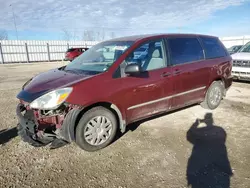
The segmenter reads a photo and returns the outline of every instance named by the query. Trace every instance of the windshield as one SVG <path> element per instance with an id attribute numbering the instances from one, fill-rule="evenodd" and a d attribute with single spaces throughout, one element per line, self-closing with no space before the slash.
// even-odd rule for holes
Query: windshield
<path id="1" fill-rule="evenodd" d="M 84 73 L 85 72 L 89 72 L 93 74 L 95 74 L 103 72 L 107 70 L 133 43 L 132 41 L 106 41 L 93 46 L 81 55 L 76 58 L 63 69 L 66 71 L 75 71 Z"/>
<path id="2" fill-rule="evenodd" d="M 240 50 L 240 52 L 250 52 L 250 42 L 249 42 L 243 46 Z"/>
<path id="3" fill-rule="evenodd" d="M 238 51 L 242 46 L 243 45 L 239 45 L 235 46 L 231 46 L 229 49 L 228 47 L 228 51 Z"/>
<path id="4" fill-rule="evenodd" d="M 142 52 L 146 51 L 146 48 L 142 48 L 142 47 L 138 49 L 137 50 L 136 52 L 140 53 L 138 52 Z"/>
<path id="5" fill-rule="evenodd" d="M 237 46 L 232 50 L 235 52 L 236 52 L 243 46 Z"/>

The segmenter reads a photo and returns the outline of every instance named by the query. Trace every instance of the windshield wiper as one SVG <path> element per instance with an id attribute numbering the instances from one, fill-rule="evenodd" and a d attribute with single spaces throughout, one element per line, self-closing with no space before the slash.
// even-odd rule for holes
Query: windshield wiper
<path id="1" fill-rule="evenodd" d="M 69 69 L 67 70 L 63 69 L 63 71 L 76 74 L 82 74 L 82 71 L 77 69 Z"/>

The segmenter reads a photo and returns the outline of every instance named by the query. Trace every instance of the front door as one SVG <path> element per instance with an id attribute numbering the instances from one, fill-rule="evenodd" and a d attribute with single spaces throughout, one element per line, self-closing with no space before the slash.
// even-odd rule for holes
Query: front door
<path id="1" fill-rule="evenodd" d="M 207 85 L 209 81 L 209 66 L 206 66 L 206 62 L 204 56 L 203 49 L 199 41 L 196 37 L 172 37 L 167 39 L 169 49 L 171 58 L 172 75 L 173 83 L 173 88 L 174 92 L 173 97 L 173 108 L 177 108 L 197 102 L 201 100 L 204 95 L 205 90 Z"/>
<path id="2" fill-rule="evenodd" d="M 166 56 L 164 48 L 164 43 L 162 39 L 159 39 L 145 43 L 144 43 L 133 52 L 129 55 L 123 63 L 125 66 L 130 63 L 137 63 L 141 66 L 144 71 L 138 75 L 134 76 L 126 75 L 122 78 L 121 83 L 123 90 L 123 94 L 124 102 L 123 106 L 126 106 L 126 114 L 128 123 L 132 122 L 163 111 L 166 111 L 171 100 L 166 100 L 166 96 L 165 87 L 172 88 L 172 81 L 166 81 L 171 74 L 171 68 L 166 67 Z"/>

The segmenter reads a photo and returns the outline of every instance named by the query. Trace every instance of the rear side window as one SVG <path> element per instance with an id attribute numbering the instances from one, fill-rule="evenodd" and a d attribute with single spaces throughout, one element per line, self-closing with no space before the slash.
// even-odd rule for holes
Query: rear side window
<path id="1" fill-rule="evenodd" d="M 220 42 L 217 38 L 205 37 L 200 37 L 202 42 L 204 46 L 206 57 L 208 59 L 223 57 L 227 55 L 225 50 Z"/>
<path id="2" fill-rule="evenodd" d="M 195 38 L 169 38 L 168 41 L 168 45 L 170 50 L 171 56 L 171 64 L 174 65 L 182 64 L 186 63 L 200 60 L 204 59 L 203 49 L 202 48 L 198 39 L 194 37 Z"/>

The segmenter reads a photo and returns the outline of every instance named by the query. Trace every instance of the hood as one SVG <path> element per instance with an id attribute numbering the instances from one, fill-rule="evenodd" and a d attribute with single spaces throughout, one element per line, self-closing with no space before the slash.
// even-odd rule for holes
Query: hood
<path id="1" fill-rule="evenodd" d="M 233 60 L 250 60 L 250 53 L 246 52 L 240 52 L 238 53 L 232 54 L 231 56 Z"/>
<path id="2" fill-rule="evenodd" d="M 38 75 L 33 78 L 32 79 L 28 84 L 24 86 L 23 90 L 17 95 L 17 98 L 23 100 L 27 102 L 30 102 L 51 90 L 57 89 L 57 88 L 69 86 L 75 83 L 86 79 L 93 76 L 94 75 L 88 74 L 78 74 L 62 71 L 64 70 L 55 69 L 53 69 L 46 72 L 38 74 Z"/>

